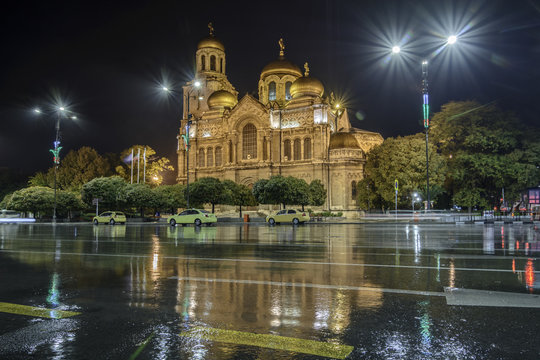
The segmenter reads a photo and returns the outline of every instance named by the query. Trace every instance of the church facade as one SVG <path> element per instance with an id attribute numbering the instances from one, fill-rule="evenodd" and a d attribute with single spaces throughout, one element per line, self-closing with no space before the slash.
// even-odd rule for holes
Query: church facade
<path id="1" fill-rule="evenodd" d="M 351 127 L 347 114 L 333 100 L 333 96 L 326 96 L 322 83 L 310 75 L 308 64 L 304 65 L 304 73 L 294 64 L 285 58 L 283 39 L 279 41 L 280 50 L 279 57 L 262 68 L 258 84 L 258 99 L 248 94 L 238 99 L 238 93 L 226 76 L 226 62 L 225 47 L 213 34 L 213 30 L 210 26 L 210 36 L 200 41 L 196 54 L 196 77 L 183 86 L 183 113 L 178 140 L 178 182 L 185 184 L 189 176 L 191 182 L 203 177 L 215 177 L 221 180 L 231 180 L 251 187 L 257 180 L 275 175 L 292 176 L 303 179 L 308 183 L 318 178 L 324 185 L 328 193 L 324 209 L 337 210 L 356 210 L 356 185 L 363 177 L 366 154 L 371 148 L 384 140 L 380 134 Z M 189 135 L 189 152 L 183 139 Z"/>

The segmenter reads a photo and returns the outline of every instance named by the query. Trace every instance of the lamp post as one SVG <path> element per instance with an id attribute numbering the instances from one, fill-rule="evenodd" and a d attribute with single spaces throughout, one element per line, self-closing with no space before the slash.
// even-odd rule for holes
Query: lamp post
<path id="1" fill-rule="evenodd" d="M 185 133 L 182 137 L 184 141 L 186 154 L 186 190 L 187 194 L 186 199 L 186 208 L 189 208 L 190 193 L 189 190 L 189 150 L 191 145 L 190 142 L 190 128 L 192 124 L 190 109 L 190 101 L 192 92 L 196 89 L 199 89 L 201 85 L 200 81 L 197 80 L 193 82 L 193 85 L 187 93 L 187 110 L 186 114 L 187 118 L 187 122 L 185 128 Z M 172 90 L 163 85 L 162 90 L 169 93 L 173 91 Z M 198 100 L 202 100 L 202 96 L 198 96 Z"/>
<path id="2" fill-rule="evenodd" d="M 330 104 L 332 108 L 331 111 L 335 115 L 334 126 L 334 133 L 338 132 L 338 121 L 345 109 L 341 105 L 340 103 L 335 101 L 333 93 L 331 93 L 331 97 Z M 328 211 L 331 211 L 331 206 L 330 202 L 331 200 L 331 187 L 330 164 L 330 138 L 328 142 L 327 163 L 327 185 L 328 183 L 327 195 Z"/>
<path id="3" fill-rule="evenodd" d="M 428 136 L 430 123 L 429 122 L 429 97 L 428 74 L 428 61 L 424 59 L 421 64 L 422 74 L 422 95 L 423 103 L 422 107 L 423 117 L 423 123 L 425 132 L 426 154 L 426 187 L 427 203 L 426 210 L 431 210 L 430 188 L 429 179 L 429 149 L 428 145 L 429 135 Z M 446 45 L 452 45 L 456 43 L 458 39 L 457 35 L 452 35 L 447 38 Z M 392 54 L 398 54 L 401 52 L 401 48 L 398 46 L 393 46 L 391 50 Z M 435 54 L 439 54 L 438 50 Z"/>
<path id="4" fill-rule="evenodd" d="M 53 154 L 54 174 L 54 194 L 53 217 L 52 221 L 56 225 L 57 196 L 57 173 L 58 167 L 60 163 L 60 157 L 59 153 L 62 148 L 60 145 L 60 121 L 62 116 L 66 116 L 67 111 L 64 106 L 59 106 L 56 110 L 55 138 L 53 145 L 53 149 L 48 150 Z M 34 112 L 38 114 L 42 114 L 43 113 L 39 108 L 35 108 Z M 78 118 L 73 115 L 69 118 L 76 120 Z"/>

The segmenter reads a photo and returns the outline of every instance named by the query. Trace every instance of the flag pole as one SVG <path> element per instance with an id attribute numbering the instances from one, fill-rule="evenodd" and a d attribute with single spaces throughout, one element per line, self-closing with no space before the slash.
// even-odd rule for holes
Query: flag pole
<path id="1" fill-rule="evenodd" d="M 131 157 L 131 184 L 133 184 L 133 150 L 132 148 Z"/>
<path id="2" fill-rule="evenodd" d="M 138 148 L 138 153 L 137 157 L 138 165 L 137 180 L 137 184 L 139 183 L 140 175 L 140 148 Z"/>
<path id="3" fill-rule="evenodd" d="M 144 148 L 143 159 L 143 183 L 145 183 L 146 166 L 146 147 Z"/>

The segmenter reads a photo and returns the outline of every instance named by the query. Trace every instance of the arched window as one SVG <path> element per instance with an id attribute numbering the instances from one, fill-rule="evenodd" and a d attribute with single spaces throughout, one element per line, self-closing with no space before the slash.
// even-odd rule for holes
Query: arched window
<path id="1" fill-rule="evenodd" d="M 220 71 L 221 73 L 225 72 L 223 70 L 223 58 L 220 58 Z"/>
<path id="2" fill-rule="evenodd" d="M 357 185 L 356 181 L 352 181 L 351 184 L 351 194 L 352 200 L 356 200 L 357 194 Z"/>
<path id="3" fill-rule="evenodd" d="M 249 124 L 245 125 L 242 131 L 242 155 L 243 159 L 257 159 L 257 129 L 253 124 L 249 123 Z"/>
<path id="4" fill-rule="evenodd" d="M 300 139 L 295 139 L 294 142 L 294 160 L 301 160 L 301 143 Z"/>
<path id="5" fill-rule="evenodd" d="M 268 156 L 267 151 L 267 140 L 265 136 L 263 139 L 262 147 L 263 145 L 263 160 L 267 160 Z"/>
<path id="6" fill-rule="evenodd" d="M 199 150 L 199 167 L 204 167 L 205 165 L 205 153 L 203 148 L 202 148 L 200 149 Z"/>
<path id="7" fill-rule="evenodd" d="M 215 71 L 216 71 L 216 57 L 213 55 L 211 55 L 210 60 L 210 70 Z"/>
<path id="8" fill-rule="evenodd" d="M 269 87 L 268 100 L 271 101 L 276 100 L 276 83 L 272 81 L 272 82 L 269 83 Z"/>
<path id="9" fill-rule="evenodd" d="M 229 141 L 229 163 L 233 163 L 233 146 L 232 141 Z"/>
<path id="10" fill-rule="evenodd" d="M 292 97 L 290 93 L 290 89 L 292 84 L 292 82 L 288 81 L 285 85 L 285 96 L 286 100 L 290 100 Z"/>
<path id="11" fill-rule="evenodd" d="M 311 159 L 311 139 L 309 138 L 305 138 L 304 141 L 304 159 Z"/>
<path id="12" fill-rule="evenodd" d="M 222 148 L 220 147 L 216 147 L 215 152 L 215 166 L 221 166 L 222 164 Z"/>
<path id="13" fill-rule="evenodd" d="M 211 147 L 210 146 L 207 150 L 207 161 L 206 163 L 207 167 L 212 167 L 213 165 L 213 148 Z"/>
<path id="14" fill-rule="evenodd" d="M 284 141 L 284 161 L 291 160 L 291 141 L 288 139 Z"/>
<path id="15" fill-rule="evenodd" d="M 206 68 L 205 63 L 206 59 L 205 55 L 201 55 L 201 70 L 203 70 L 203 72 Z"/>

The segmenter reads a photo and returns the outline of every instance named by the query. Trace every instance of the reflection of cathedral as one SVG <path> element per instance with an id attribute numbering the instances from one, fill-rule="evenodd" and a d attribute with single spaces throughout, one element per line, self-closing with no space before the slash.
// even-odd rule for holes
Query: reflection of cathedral
<path id="1" fill-rule="evenodd" d="M 226 74 L 225 46 L 213 35 L 213 30 L 210 26 L 210 36 L 200 41 L 196 55 L 196 77 L 183 87 L 183 119 L 181 123 L 181 135 L 185 134 L 189 114 L 193 116 L 190 131 L 189 163 L 186 160 L 186 152 L 179 139 L 178 154 L 178 181 L 185 184 L 187 176 L 186 170 L 189 165 L 190 180 L 211 176 L 223 180 L 227 179 L 250 186 L 260 179 L 275 175 L 292 176 L 304 179 L 309 183 L 316 179 L 320 179 L 328 190 L 328 198 L 325 207 L 335 210 L 355 208 L 356 183 L 362 179 L 366 151 L 383 140 L 380 134 L 352 128 L 346 112 L 340 113 L 331 96 L 324 96 L 324 87 L 320 81 L 309 75 L 309 68 L 306 62 L 304 75 L 297 66 L 285 59 L 283 39 L 279 41 L 280 49 L 279 58 L 263 67 L 258 85 L 258 99 L 248 94 L 237 100 L 238 93 L 228 80 Z"/>

